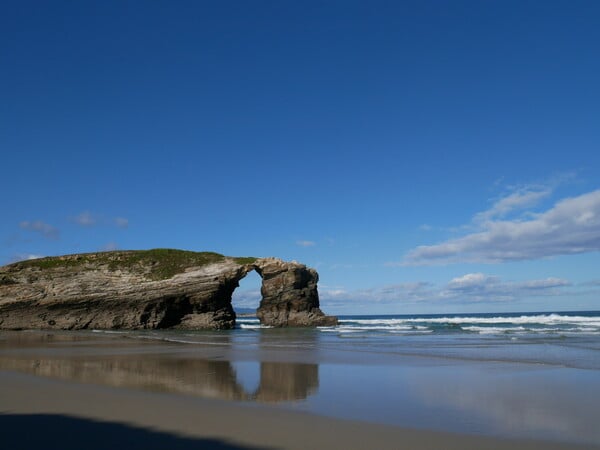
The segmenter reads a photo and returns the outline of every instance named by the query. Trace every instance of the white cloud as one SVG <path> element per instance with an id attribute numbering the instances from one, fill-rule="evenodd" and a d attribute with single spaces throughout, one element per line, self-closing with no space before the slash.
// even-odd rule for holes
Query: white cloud
<path id="1" fill-rule="evenodd" d="M 471 273 L 452 279 L 440 293 L 441 297 L 463 299 L 473 301 L 510 301 L 529 296 L 544 296 L 555 295 L 561 292 L 561 289 L 572 285 L 570 282 L 564 279 L 556 278 L 536 279 L 517 282 L 503 281 L 498 277 L 481 273 Z"/>
<path id="2" fill-rule="evenodd" d="M 434 299 L 436 295 L 432 288 L 431 284 L 423 282 L 409 282 L 366 289 L 352 290 L 347 290 L 342 287 L 337 287 L 326 289 L 319 289 L 319 293 L 320 299 L 330 305 L 342 306 L 351 303 L 382 303 L 387 304 L 400 302 L 407 303 L 412 303 Z"/>
<path id="3" fill-rule="evenodd" d="M 496 282 L 496 277 L 489 276 L 482 273 L 471 273 L 459 277 L 453 278 L 448 284 L 448 289 L 461 290 L 470 289 L 474 288 L 478 288 L 492 282 Z"/>
<path id="4" fill-rule="evenodd" d="M 504 217 L 513 212 L 536 205 L 543 199 L 547 197 L 551 194 L 552 190 L 548 188 L 534 190 L 531 188 L 526 188 L 510 194 L 496 201 L 490 209 L 476 215 L 474 219 L 475 222 L 485 222 L 492 219 Z"/>
<path id="5" fill-rule="evenodd" d="M 232 300 L 234 307 L 243 308 L 255 308 L 261 302 L 262 296 L 260 288 L 239 291 L 237 288 L 233 293 Z"/>
<path id="6" fill-rule="evenodd" d="M 97 222 L 97 218 L 87 211 L 85 211 L 74 217 L 74 219 L 73 220 L 79 225 L 87 227 L 95 225 Z"/>
<path id="7" fill-rule="evenodd" d="M 348 293 L 345 289 L 328 289 L 323 292 L 326 298 L 334 298 L 343 297 L 349 294 Z M 323 296 L 323 294 L 320 295 Z"/>
<path id="8" fill-rule="evenodd" d="M 316 242 L 308 240 L 298 240 L 300 241 L 296 241 L 296 243 L 298 246 L 305 247 L 311 247 L 316 245 Z"/>
<path id="9" fill-rule="evenodd" d="M 108 226 L 115 226 L 121 228 L 127 228 L 129 225 L 129 219 L 122 217 L 108 218 L 100 214 L 94 214 L 89 211 L 85 211 L 70 219 L 78 225 L 85 227 L 92 227 L 97 225 Z"/>
<path id="10" fill-rule="evenodd" d="M 114 219 L 114 221 L 115 225 L 120 228 L 127 228 L 129 225 L 129 221 L 127 218 L 119 217 L 118 217 Z"/>
<path id="11" fill-rule="evenodd" d="M 548 289 L 562 287 L 571 285 L 571 283 L 564 279 L 551 277 L 546 279 L 538 280 L 533 280 L 520 283 L 520 287 L 524 289 Z"/>
<path id="12" fill-rule="evenodd" d="M 20 222 L 19 227 L 22 229 L 39 233 L 46 238 L 51 239 L 59 239 L 59 230 L 53 226 L 42 221 L 38 220 L 36 221 L 24 221 Z"/>
<path id="13" fill-rule="evenodd" d="M 434 245 L 416 247 L 406 255 L 403 265 L 421 265 L 460 262 L 472 262 L 493 263 L 544 258 L 554 256 L 600 251 L 600 189 L 577 197 L 567 198 L 557 203 L 547 211 L 530 215 L 529 219 L 499 220 L 487 220 L 481 224 L 479 230 L 465 236 Z M 502 201 L 498 202 L 490 211 L 476 216 L 492 218 L 509 210 L 515 205 L 522 205 L 532 201 L 537 196 L 533 195 L 526 200 L 523 196 L 507 201 L 506 207 L 496 208 Z"/>
<path id="14" fill-rule="evenodd" d="M 497 276 L 480 273 L 470 273 L 452 279 L 445 284 L 439 285 L 423 282 L 410 282 L 384 286 L 369 289 L 347 290 L 342 287 L 334 287 L 319 290 L 321 300 L 325 302 L 327 306 L 348 306 L 348 304 L 406 304 L 443 302 L 448 303 L 490 303 L 502 301 L 512 301 L 534 297 L 554 296 L 566 293 L 573 285 L 568 280 L 557 278 L 536 279 L 521 281 L 504 281 Z"/>
<path id="15" fill-rule="evenodd" d="M 352 264 L 348 264 L 336 263 L 329 266 L 330 271 L 331 270 L 346 269 L 350 269 L 354 268 L 354 265 Z"/>

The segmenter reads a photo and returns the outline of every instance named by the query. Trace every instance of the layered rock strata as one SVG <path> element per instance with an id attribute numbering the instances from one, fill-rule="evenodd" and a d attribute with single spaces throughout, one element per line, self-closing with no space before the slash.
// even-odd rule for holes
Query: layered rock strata
<path id="1" fill-rule="evenodd" d="M 337 318 L 330 316 L 326 316 L 319 308 L 319 299 L 317 285 L 319 277 L 316 271 L 296 262 L 285 262 L 276 258 L 264 258 L 256 261 L 253 267 L 263 279 L 261 288 L 262 300 L 256 313 L 262 324 L 279 327 L 284 326 L 327 326 L 337 324 Z"/>
<path id="2" fill-rule="evenodd" d="M 109 252 L 55 257 L 17 263 L 0 268 L 0 329 L 148 329 L 171 328 L 198 329 L 227 329 L 235 326 L 235 313 L 231 304 L 231 297 L 240 280 L 254 269 L 262 276 L 262 299 L 257 314 L 262 324 L 276 327 L 297 326 L 334 325 L 338 319 L 323 314 L 319 307 L 316 271 L 296 262 L 287 262 L 274 258 L 231 258 L 212 253 L 199 253 L 174 250 L 149 250 L 151 251 Z"/>

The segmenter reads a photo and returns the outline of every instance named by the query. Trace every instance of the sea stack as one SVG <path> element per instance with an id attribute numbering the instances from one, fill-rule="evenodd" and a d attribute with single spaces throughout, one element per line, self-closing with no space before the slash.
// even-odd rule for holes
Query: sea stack
<path id="1" fill-rule="evenodd" d="M 235 314 L 231 302 L 232 294 L 241 279 L 254 269 L 262 278 L 262 298 L 257 313 L 261 324 L 275 327 L 336 325 L 337 318 L 325 315 L 319 308 L 318 275 L 315 270 L 296 262 L 288 262 L 275 258 L 245 258 L 227 257 L 216 253 L 163 249 L 103 252 L 60 256 L 24 261 L 0 267 L 0 329 L 158 329 L 165 328 L 200 329 L 229 329 L 235 326 Z"/>

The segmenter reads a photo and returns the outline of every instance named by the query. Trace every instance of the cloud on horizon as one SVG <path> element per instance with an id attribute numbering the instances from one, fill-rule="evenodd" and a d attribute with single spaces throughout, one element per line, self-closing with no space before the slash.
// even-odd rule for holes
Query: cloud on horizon
<path id="1" fill-rule="evenodd" d="M 388 265 L 428 265 L 464 262 L 477 263 L 499 263 L 503 262 L 538 259 L 561 255 L 567 255 L 600 251 L 600 189 L 579 196 L 563 199 L 544 212 L 538 213 L 528 212 L 523 216 L 508 220 L 501 219 L 510 212 L 532 206 L 550 194 L 546 190 L 516 192 L 497 201 L 489 210 L 476 215 L 472 221 L 477 230 L 460 238 L 456 238 L 434 245 L 420 246 L 408 252 L 403 262 Z"/>
<path id="2" fill-rule="evenodd" d="M 348 306 L 353 303 L 404 304 L 452 302 L 479 303 L 509 302 L 528 297 L 535 297 L 554 296 L 565 294 L 573 285 L 570 281 L 560 278 L 551 277 L 543 279 L 536 279 L 521 281 L 505 281 L 496 276 L 479 273 L 470 273 L 454 278 L 441 286 L 425 282 L 413 282 L 390 285 L 370 289 L 348 290 L 338 286 L 319 290 L 321 300 L 325 302 L 328 307 Z"/>
<path id="3" fill-rule="evenodd" d="M 44 238 L 56 240 L 59 239 L 59 230 L 55 227 L 40 220 L 34 221 L 23 221 L 19 223 L 19 227 L 24 230 L 40 233 Z"/>

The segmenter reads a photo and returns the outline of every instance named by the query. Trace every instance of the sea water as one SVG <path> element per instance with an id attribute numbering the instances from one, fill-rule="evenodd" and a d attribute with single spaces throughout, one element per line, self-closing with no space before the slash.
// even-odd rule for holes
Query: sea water
<path id="1" fill-rule="evenodd" d="M 295 406 L 299 409 L 334 416 L 410 427 L 498 436 L 546 439 L 570 442 L 600 444 L 600 429 L 597 425 L 600 414 L 600 311 L 556 312 L 370 316 L 341 316 L 339 325 L 301 334 L 293 333 L 294 347 L 310 349 L 319 363 L 319 389 Z M 252 330 L 274 335 L 272 339 L 262 336 L 265 347 L 281 345 L 282 340 L 275 337 L 286 333 L 262 329 L 256 320 L 246 319 L 239 322 L 240 332 Z"/>
<path id="2" fill-rule="evenodd" d="M 335 348 L 341 350 L 406 355 L 475 360 L 521 362 L 600 370 L 600 311 L 576 312 L 491 313 L 471 314 L 353 316 L 339 316 L 339 326 L 318 328 L 319 344 L 324 348 Z M 238 319 L 238 327 L 242 330 L 254 330 L 263 328 L 255 317 Z"/>

